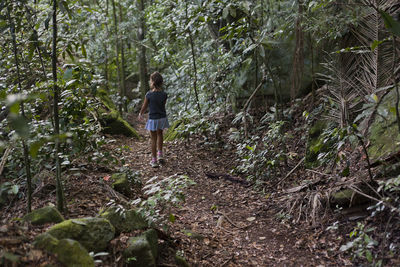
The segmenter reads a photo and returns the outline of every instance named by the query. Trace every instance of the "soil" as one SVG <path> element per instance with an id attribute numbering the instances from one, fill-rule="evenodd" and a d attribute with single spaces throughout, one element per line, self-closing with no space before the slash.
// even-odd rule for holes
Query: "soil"
<path id="1" fill-rule="evenodd" d="M 158 168 L 150 168 L 149 138 L 141 123 L 134 122 L 141 136 L 140 140 L 119 136 L 107 137 L 115 140 L 106 146 L 111 152 L 123 147 L 118 157 L 125 159 L 124 166 L 140 172 L 143 182 L 155 176 L 164 178 L 177 174 L 186 175 L 196 183 L 187 189 L 185 195 L 186 201 L 179 206 L 171 209 L 176 219 L 174 223 L 170 223 L 167 231 L 160 229 L 160 233 L 166 234 L 160 239 L 161 254 L 158 262 L 158 266 L 176 266 L 174 256 L 177 251 L 182 253 L 191 266 L 338 266 L 351 265 L 350 261 L 337 252 L 342 240 L 325 229 L 332 223 L 332 219 L 315 225 L 295 223 L 279 215 L 284 206 L 276 200 L 277 195 L 273 192 L 256 191 L 245 179 L 234 175 L 230 172 L 236 163 L 234 154 L 230 151 L 218 146 L 205 145 L 202 139 L 181 140 L 165 144 L 166 163 Z M 108 177 L 119 168 L 120 164 L 99 164 L 89 163 L 84 158 L 75 159 L 73 163 L 81 171 L 64 171 L 65 191 L 68 209 L 65 218 L 94 216 L 113 199 L 118 198 L 109 186 Z M 51 225 L 33 226 L 17 221 L 25 214 L 26 198 L 15 198 L 1 213 L 0 246 L 3 250 L 20 256 L 20 266 L 42 266 L 49 263 L 58 264 L 55 258 L 41 251 L 33 249 L 31 243 L 36 235 L 46 230 Z M 129 237 L 137 233 L 123 233 L 110 242 L 110 255 L 96 258 L 103 261 L 96 266 L 123 266 L 121 253 Z M 37 187 L 33 202 L 33 209 L 39 208 L 51 203 L 55 203 L 55 189 L 53 178 L 49 177 Z M 140 197 L 140 193 L 134 192 L 129 200 Z"/>

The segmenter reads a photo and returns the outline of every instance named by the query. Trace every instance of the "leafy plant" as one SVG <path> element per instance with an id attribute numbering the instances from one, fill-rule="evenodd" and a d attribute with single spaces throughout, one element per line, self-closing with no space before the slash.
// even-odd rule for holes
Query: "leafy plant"
<path id="1" fill-rule="evenodd" d="M 184 189 L 189 186 L 195 184 L 188 176 L 175 174 L 160 180 L 158 176 L 153 177 L 152 179 L 148 180 L 143 188 L 147 199 L 143 199 L 139 198 L 133 201 L 132 204 L 138 206 L 138 210 L 151 224 L 161 225 L 166 229 L 168 221 L 172 223 L 175 221 L 175 217 L 171 212 L 171 206 L 176 206 L 185 200 Z"/>
<path id="2" fill-rule="evenodd" d="M 374 254 L 373 250 L 378 244 L 378 242 L 371 238 L 370 234 L 376 229 L 372 227 L 368 228 L 367 229 L 363 223 L 358 222 L 356 227 L 354 229 L 350 234 L 349 237 L 354 239 L 353 240 L 340 247 L 340 251 L 346 251 L 350 253 L 353 260 L 358 258 L 362 259 L 366 259 L 368 262 L 374 266 L 382 266 L 382 260 L 378 259 L 376 255 Z"/>

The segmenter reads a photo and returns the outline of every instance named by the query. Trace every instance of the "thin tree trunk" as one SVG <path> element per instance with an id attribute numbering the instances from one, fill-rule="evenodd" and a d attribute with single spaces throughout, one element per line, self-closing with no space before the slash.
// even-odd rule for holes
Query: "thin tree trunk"
<path id="1" fill-rule="evenodd" d="M 296 36 L 296 43 L 293 60 L 292 76 L 291 81 L 291 85 L 290 94 L 292 100 L 297 96 L 301 82 L 303 73 L 304 63 L 304 35 L 302 25 L 301 25 L 303 13 L 303 0 L 298 0 L 298 16 L 296 20 L 296 26 L 295 30 Z"/>
<path id="2" fill-rule="evenodd" d="M 17 47 L 15 29 L 15 25 L 11 17 L 11 9 L 9 5 L 7 9 L 7 14 L 10 26 L 10 32 L 12 39 L 14 58 L 17 72 L 17 76 L 19 93 L 22 93 L 21 77 L 19 64 L 18 51 Z M 22 138 L 22 143 L 24 159 L 25 169 L 27 180 L 27 211 L 31 213 L 32 191 L 31 181 L 30 162 L 29 151 L 28 147 Z M 21 114 L 25 119 L 24 103 L 22 100 L 20 104 L 21 110 Z"/>
<path id="3" fill-rule="evenodd" d="M 138 8 L 140 12 L 139 19 L 139 23 L 138 27 L 137 34 L 138 41 L 140 45 L 137 56 L 138 57 L 139 69 L 140 93 L 141 91 L 142 98 L 144 98 L 147 91 L 149 91 L 148 76 L 147 70 L 146 55 L 146 48 L 143 44 L 143 42 L 145 38 L 145 23 L 144 12 L 145 8 L 144 1 L 146 0 L 137 0 Z"/>
<path id="4" fill-rule="evenodd" d="M 194 45 L 192 33 L 190 29 L 188 29 L 189 39 L 191 50 L 192 57 L 193 69 L 194 75 L 193 73 L 194 78 L 193 85 L 194 90 L 197 104 L 197 108 L 200 115 L 201 117 L 202 113 L 199 100 L 199 99 L 197 87 L 197 74 L 196 57 L 194 47 Z M 187 2 L 186 5 L 186 19 L 188 22 L 188 11 Z"/>
<path id="5" fill-rule="evenodd" d="M 116 56 L 117 76 L 117 82 L 120 96 L 121 100 L 123 99 L 123 95 L 121 81 L 120 63 L 119 60 L 119 42 L 118 25 L 116 13 L 115 0 L 112 0 L 113 14 L 114 25 L 115 43 Z M 122 107 L 121 103 L 118 104 L 120 113 L 122 113 Z"/>
<path id="6" fill-rule="evenodd" d="M 126 113 L 127 111 L 127 102 L 126 83 L 125 64 L 124 46 L 124 42 L 122 39 L 120 44 L 121 60 L 121 84 L 122 86 L 121 91 L 123 99 L 122 100 L 123 104 L 123 108 Z M 123 19 L 123 16 L 121 4 L 119 4 L 119 22 L 121 23 Z"/>
<path id="7" fill-rule="evenodd" d="M 64 198 L 62 186 L 61 175 L 61 168 L 59 154 L 60 150 L 59 137 L 60 132 L 59 125 L 59 112 L 58 108 L 59 96 L 59 89 L 57 85 L 57 24 L 57 0 L 53 0 L 53 29 L 52 52 L 52 66 L 53 84 L 54 104 L 53 102 L 54 114 L 54 132 L 56 136 L 55 145 L 55 149 L 56 177 L 56 192 L 57 208 L 60 212 L 64 212 Z"/>

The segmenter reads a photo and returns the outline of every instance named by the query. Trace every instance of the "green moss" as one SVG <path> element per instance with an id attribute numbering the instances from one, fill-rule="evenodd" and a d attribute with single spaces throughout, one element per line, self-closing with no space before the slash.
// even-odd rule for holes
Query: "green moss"
<path id="1" fill-rule="evenodd" d="M 68 220 L 53 226 L 46 232 L 58 239 L 67 239 L 65 238 L 73 239 L 78 241 L 89 251 L 93 251 L 97 252 L 105 250 L 107 246 L 109 241 L 112 240 L 115 234 L 115 229 L 112 225 L 107 219 L 101 218 L 84 218 L 80 219 L 74 219 Z"/>
<path id="2" fill-rule="evenodd" d="M 118 112 L 114 110 L 112 110 L 108 113 L 102 113 L 100 116 L 100 121 L 103 127 L 103 132 L 109 134 L 120 134 L 129 137 L 139 138 L 139 135 L 135 129 L 125 120 L 119 116 Z"/>
<path id="3" fill-rule="evenodd" d="M 123 194 L 127 196 L 129 196 L 129 195 L 131 191 L 131 185 L 129 181 L 126 173 L 115 173 L 111 176 L 112 182 L 113 180 L 112 186 L 116 191 Z"/>
<path id="4" fill-rule="evenodd" d="M 48 206 L 35 210 L 28 214 L 23 217 L 23 220 L 26 221 L 30 222 L 34 225 L 39 225 L 47 223 L 58 223 L 63 221 L 64 219 L 62 215 L 59 212 L 54 206 Z"/>
<path id="5" fill-rule="evenodd" d="M 376 160 L 383 157 L 387 156 L 400 150 L 400 135 L 397 123 L 396 112 L 395 108 L 396 104 L 396 94 L 394 89 L 382 100 L 378 110 L 379 114 L 384 114 L 384 116 L 376 116 L 369 130 L 369 135 L 370 145 L 368 149 L 369 155 L 372 160 Z"/>
<path id="6" fill-rule="evenodd" d="M 156 261 L 157 255 L 155 254 L 159 248 L 156 247 L 154 248 L 154 238 L 157 238 L 157 233 L 152 229 L 137 237 L 133 237 L 129 239 L 128 243 L 128 247 L 125 249 L 123 254 L 129 266 L 143 267 L 152 266 L 156 266 Z M 155 246 L 157 246 L 156 242 Z"/>
<path id="7" fill-rule="evenodd" d="M 103 89 L 99 89 L 96 94 L 100 99 L 105 106 L 110 110 L 117 110 L 117 108 L 110 98 L 108 93 L 107 91 Z"/>
<path id="8" fill-rule="evenodd" d="M 148 225 L 146 221 L 137 211 L 133 210 L 126 210 L 122 213 L 117 211 L 116 207 L 111 207 L 105 211 L 100 214 L 100 217 L 108 219 L 115 228 L 117 233 L 126 232 L 132 232 L 130 231 L 145 229 Z"/>
<path id="9" fill-rule="evenodd" d="M 90 266 L 94 266 L 94 261 L 85 248 L 78 242 L 74 240 L 68 239 L 63 239 L 59 241 L 59 242 L 54 252 L 56 255 L 58 260 L 66 266 L 68 267 L 85 266 L 83 267 Z"/>
<path id="10" fill-rule="evenodd" d="M 175 257 L 175 261 L 178 266 L 183 267 L 190 267 L 190 266 L 187 262 L 185 258 L 181 256 L 177 253 L 176 253 Z"/>
<path id="11" fill-rule="evenodd" d="M 54 253 L 55 250 L 59 242 L 59 240 L 50 234 L 48 233 L 44 233 L 37 236 L 36 237 L 33 243 L 33 246 L 36 248 L 48 251 Z"/>
<path id="12" fill-rule="evenodd" d="M 183 126 L 190 121 L 186 119 L 181 119 L 176 121 L 168 128 L 168 129 L 164 135 L 164 141 L 172 141 L 178 138 L 182 138 L 183 137 L 181 133 L 179 132 L 179 128 Z"/>

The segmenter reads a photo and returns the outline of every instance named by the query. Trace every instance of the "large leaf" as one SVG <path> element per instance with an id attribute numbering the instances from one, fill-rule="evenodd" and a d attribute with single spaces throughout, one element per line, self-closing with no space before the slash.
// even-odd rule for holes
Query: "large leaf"
<path id="1" fill-rule="evenodd" d="M 400 36 L 400 22 L 396 21 L 394 18 L 384 11 L 382 10 L 379 11 L 384 20 L 385 24 L 385 27 L 395 35 L 398 36 Z"/>

